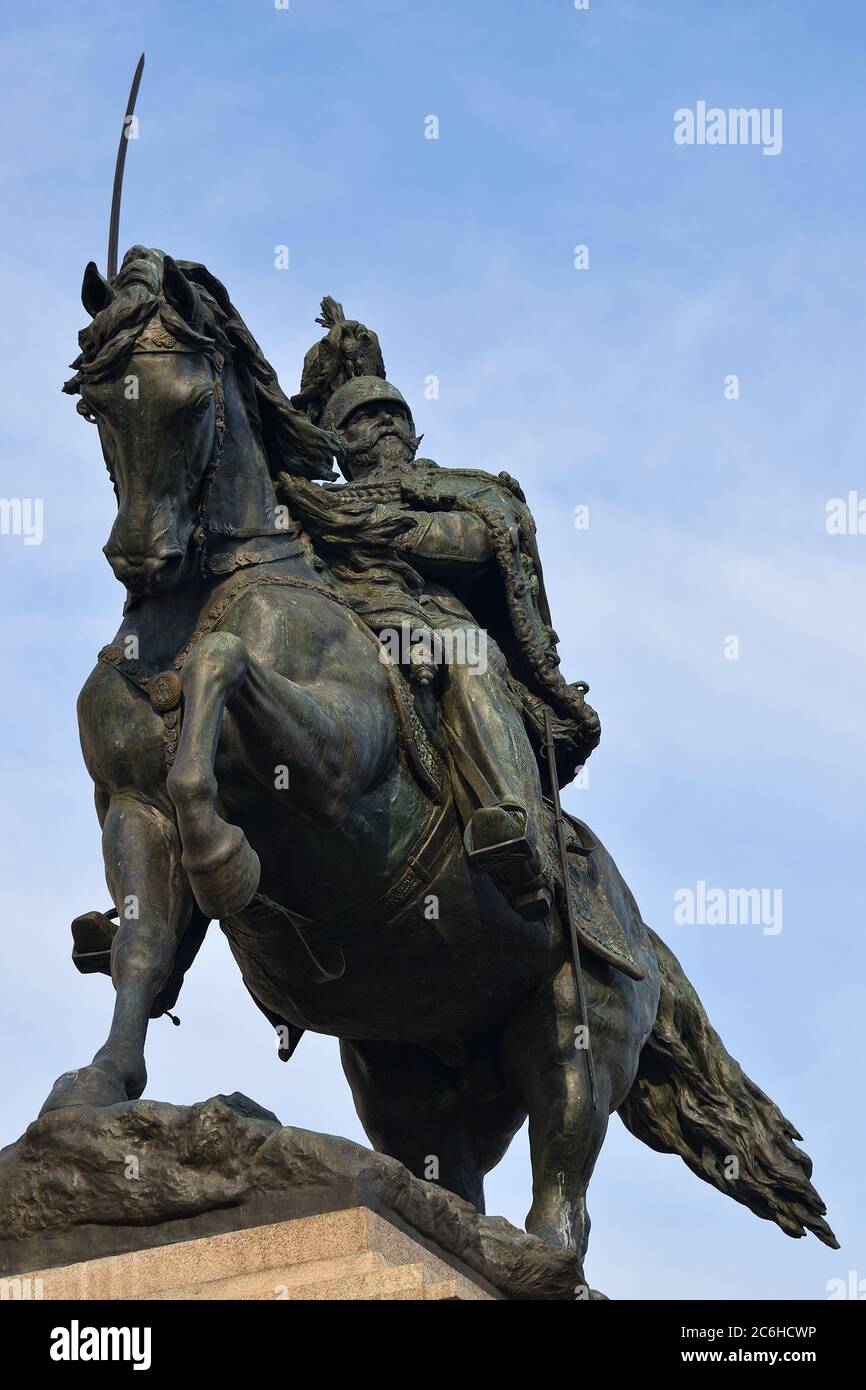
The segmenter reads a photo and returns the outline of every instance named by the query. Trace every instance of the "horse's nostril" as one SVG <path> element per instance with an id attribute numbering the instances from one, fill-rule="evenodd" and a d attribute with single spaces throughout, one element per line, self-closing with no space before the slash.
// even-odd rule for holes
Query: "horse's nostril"
<path id="1" fill-rule="evenodd" d="M 117 547 L 105 546 L 105 553 L 116 576 L 122 580 L 148 585 L 159 578 L 164 578 L 179 570 L 184 553 L 181 549 L 173 547 L 150 555 L 140 555 L 125 553 Z"/>
<path id="2" fill-rule="evenodd" d="M 180 562 L 183 558 L 183 551 L 178 548 L 172 548 L 158 553 L 144 563 L 150 566 L 153 572 L 165 568 L 171 568 Z"/>

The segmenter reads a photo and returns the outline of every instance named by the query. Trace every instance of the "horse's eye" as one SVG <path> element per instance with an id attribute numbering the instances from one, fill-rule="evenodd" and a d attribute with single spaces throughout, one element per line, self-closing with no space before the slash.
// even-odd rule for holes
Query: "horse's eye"
<path id="1" fill-rule="evenodd" d="M 191 403 L 191 407 L 192 411 L 197 414 L 204 414 L 213 398 L 213 392 L 209 391 Z"/>

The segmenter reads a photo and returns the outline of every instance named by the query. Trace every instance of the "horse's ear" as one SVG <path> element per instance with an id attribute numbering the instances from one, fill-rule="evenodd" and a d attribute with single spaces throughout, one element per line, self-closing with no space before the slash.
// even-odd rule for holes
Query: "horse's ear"
<path id="1" fill-rule="evenodd" d="M 109 283 L 98 270 L 95 263 L 91 261 L 87 264 L 84 273 L 81 291 L 81 298 L 84 307 L 92 317 L 105 308 L 115 298 L 115 293 Z"/>
<path id="2" fill-rule="evenodd" d="M 166 300 L 178 313 L 185 322 L 191 326 L 195 326 L 200 315 L 200 300 L 195 287 L 171 256 L 165 255 L 163 265 L 163 294 Z"/>

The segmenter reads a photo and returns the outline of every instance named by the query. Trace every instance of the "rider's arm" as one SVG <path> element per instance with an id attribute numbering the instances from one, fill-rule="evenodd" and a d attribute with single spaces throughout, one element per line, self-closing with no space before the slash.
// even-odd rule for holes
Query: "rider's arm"
<path id="1" fill-rule="evenodd" d="M 431 513 L 408 512 L 416 523 L 414 528 L 400 535 L 395 543 L 395 548 L 409 559 L 420 572 L 440 576 L 456 568 L 463 572 L 478 570 L 487 564 L 493 553 L 487 528 L 482 519 L 472 513 L 455 511 Z"/>

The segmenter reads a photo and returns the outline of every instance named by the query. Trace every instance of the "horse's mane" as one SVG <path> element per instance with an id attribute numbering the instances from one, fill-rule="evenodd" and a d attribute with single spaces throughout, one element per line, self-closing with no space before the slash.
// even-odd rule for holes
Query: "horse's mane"
<path id="1" fill-rule="evenodd" d="M 65 393 L 78 394 L 83 383 L 111 380 L 121 373 L 146 325 L 157 315 L 164 330 L 186 348 L 212 353 L 218 351 L 232 360 L 252 428 L 260 435 L 272 477 L 287 474 L 309 478 L 333 478 L 333 458 L 341 456 L 343 446 L 337 436 L 314 425 L 307 415 L 293 407 L 281 388 L 275 372 L 228 296 L 224 285 L 201 263 L 173 260 L 160 250 L 137 246 L 128 251 L 112 287 L 104 284 L 104 297 L 112 296 L 79 335 L 80 355 L 72 365 L 76 372 L 63 386 Z M 166 280 L 178 281 L 184 292 L 166 297 Z"/>

